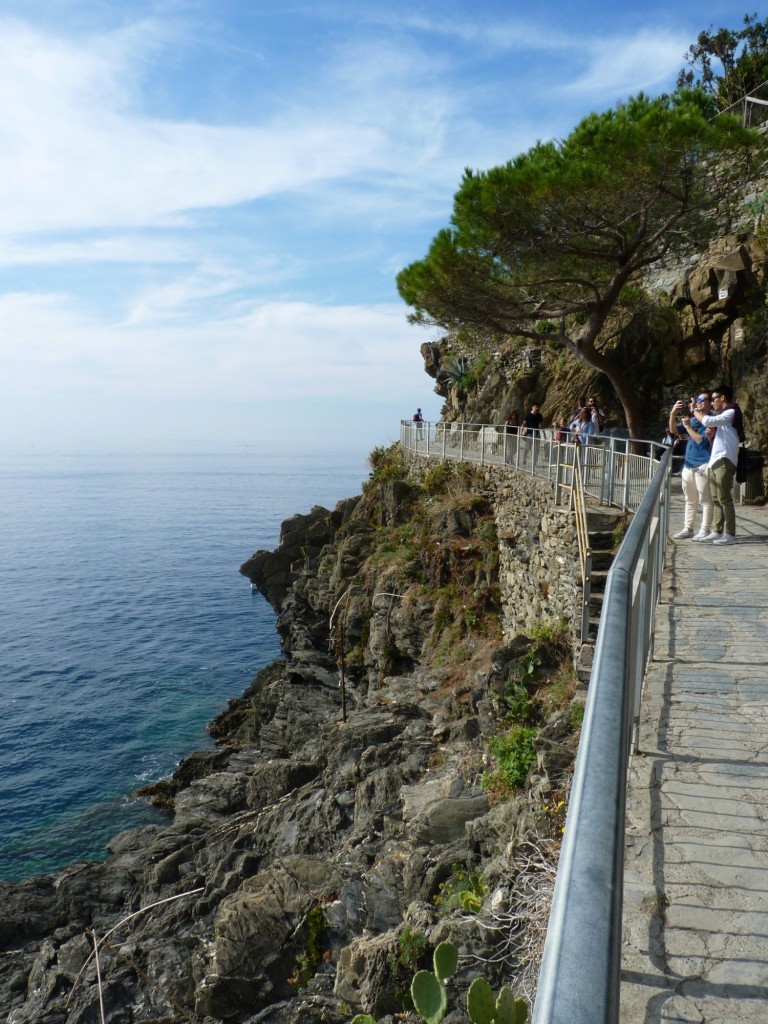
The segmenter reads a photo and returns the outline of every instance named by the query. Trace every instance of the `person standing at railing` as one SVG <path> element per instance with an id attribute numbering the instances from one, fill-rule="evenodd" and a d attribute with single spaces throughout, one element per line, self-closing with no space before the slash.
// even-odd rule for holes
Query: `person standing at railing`
<path id="1" fill-rule="evenodd" d="M 519 416 L 517 410 L 513 409 L 509 414 L 505 422 L 504 430 L 506 435 L 505 442 L 505 459 L 507 463 L 514 463 L 518 440 L 518 436 L 520 428 L 519 421 Z"/>
<path id="2" fill-rule="evenodd" d="M 713 509 L 708 466 L 711 452 L 711 446 L 706 426 L 692 415 L 695 408 L 705 415 L 711 412 L 710 394 L 701 392 L 695 400 L 676 402 L 670 411 L 668 429 L 672 438 L 684 434 L 687 438 L 681 477 L 683 494 L 685 499 L 683 528 L 672 536 L 676 539 L 690 539 L 700 542 L 708 539 L 711 529 Z M 694 524 L 699 503 L 703 512 L 700 531 L 694 535 Z"/>
<path id="3" fill-rule="evenodd" d="M 597 435 L 597 429 L 589 408 L 585 407 L 581 411 L 575 423 L 570 426 L 576 440 L 583 445 L 588 445 L 591 438 Z"/>
<path id="4" fill-rule="evenodd" d="M 423 418 L 421 409 L 418 407 L 416 411 L 413 415 L 412 419 L 414 426 L 416 429 L 416 435 L 418 439 L 421 439 L 422 433 Z"/>
<path id="5" fill-rule="evenodd" d="M 732 402 L 732 389 L 726 385 L 720 385 L 711 391 L 712 415 L 706 415 L 695 409 L 694 415 L 698 421 L 709 427 L 717 427 L 712 446 L 709 461 L 710 482 L 714 509 L 714 529 L 705 540 L 712 540 L 716 546 L 735 543 L 735 511 L 733 497 L 733 487 L 738 457 L 739 442 L 744 432 L 743 416 L 738 405 Z"/>
<path id="6" fill-rule="evenodd" d="M 528 455 L 533 447 L 533 460 L 534 466 L 536 461 L 536 442 L 543 420 L 543 416 L 540 411 L 540 405 L 534 402 L 531 406 L 530 411 L 525 415 L 523 423 L 522 434 L 526 437 L 524 453 L 522 461 L 523 465 L 527 464 Z"/>
<path id="7" fill-rule="evenodd" d="M 605 419 L 605 413 L 599 406 L 598 400 L 593 397 L 589 397 L 587 403 L 587 408 L 590 414 L 591 420 L 595 428 L 594 432 L 594 436 L 601 435 Z"/>

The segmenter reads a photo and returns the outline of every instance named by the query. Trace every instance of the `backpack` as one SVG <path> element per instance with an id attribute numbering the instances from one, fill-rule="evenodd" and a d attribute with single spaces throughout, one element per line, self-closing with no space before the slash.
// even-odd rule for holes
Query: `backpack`
<path id="1" fill-rule="evenodd" d="M 740 444 L 739 443 L 737 462 L 735 477 L 737 483 L 742 484 L 746 482 L 748 474 L 748 451 L 746 445 L 746 440 L 743 413 L 737 402 L 730 402 L 729 407 L 734 409 L 733 427 L 738 433 Z"/>

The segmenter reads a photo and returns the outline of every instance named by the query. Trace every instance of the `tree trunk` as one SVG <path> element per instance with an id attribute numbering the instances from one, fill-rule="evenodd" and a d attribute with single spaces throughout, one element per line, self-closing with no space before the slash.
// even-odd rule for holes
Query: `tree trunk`
<path id="1" fill-rule="evenodd" d="M 610 381 L 623 408 L 629 434 L 631 439 L 641 439 L 644 426 L 642 410 L 634 389 L 626 373 L 611 356 L 598 352 L 590 340 L 580 340 L 575 343 L 576 351 L 582 360 L 605 375 Z"/>

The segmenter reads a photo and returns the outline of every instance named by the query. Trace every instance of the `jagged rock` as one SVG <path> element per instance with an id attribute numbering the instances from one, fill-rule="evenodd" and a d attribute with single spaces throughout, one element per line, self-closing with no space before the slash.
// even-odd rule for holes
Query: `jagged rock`
<path id="1" fill-rule="evenodd" d="M 293 583 L 298 579 L 300 572 L 313 569 L 324 547 L 331 542 L 338 528 L 353 512 L 357 499 L 348 499 L 338 504 L 334 513 L 321 506 L 314 506 L 306 516 L 297 514 L 282 523 L 279 544 L 276 552 L 258 551 L 240 567 L 240 573 L 249 578 L 275 609 L 279 612 Z"/>
<path id="2" fill-rule="evenodd" d="M 436 378 L 440 367 L 441 359 L 441 350 L 439 346 L 431 343 L 422 343 L 420 350 L 424 363 L 425 372 L 431 377 Z"/>
<path id="3" fill-rule="evenodd" d="M 448 844 L 462 838 L 465 833 L 466 824 L 483 815 L 488 809 L 488 800 L 486 794 L 476 794 L 438 800 L 431 803 L 414 823 L 412 830 L 416 842 L 432 844 Z"/>
<path id="4" fill-rule="evenodd" d="M 198 987 L 195 1011 L 221 1019 L 259 1009 L 270 1002 L 286 998 L 292 991 L 289 981 L 295 959 L 301 948 L 301 938 L 297 932 L 315 903 L 315 892 L 324 890 L 333 876 L 333 867 L 308 858 L 292 858 L 288 865 L 277 865 L 243 884 L 242 890 L 223 900 L 214 919 L 213 944 L 208 954 L 203 979 Z"/>
<path id="5" fill-rule="evenodd" d="M 382 486 L 379 507 L 379 524 L 389 526 L 404 522 L 408 519 L 414 503 L 419 492 L 414 486 L 404 481 L 394 480 L 387 482 Z"/>
<path id="6" fill-rule="evenodd" d="M 338 964 L 334 991 L 337 996 L 351 1006 L 373 1015 L 377 1020 L 385 1014 L 398 1012 L 401 1008 L 397 1002 L 392 973 L 388 966 L 387 959 L 396 952 L 397 933 L 392 931 L 376 937 L 356 939 L 341 952 Z"/>

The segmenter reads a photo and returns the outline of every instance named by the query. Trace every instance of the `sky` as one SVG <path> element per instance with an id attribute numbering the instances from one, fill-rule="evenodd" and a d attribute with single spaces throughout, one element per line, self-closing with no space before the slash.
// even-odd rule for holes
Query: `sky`
<path id="1" fill-rule="evenodd" d="M 0 452 L 26 454 L 258 445 L 276 449 L 364 451 L 397 439 L 399 420 L 421 407 L 426 419 L 438 419 L 442 403 L 424 369 L 419 346 L 439 335 L 410 324 L 394 280 L 399 269 L 424 256 L 435 233 L 448 222 L 463 170 L 501 164 L 543 139 L 564 137 L 585 116 L 642 90 L 653 95 L 672 88 L 688 45 L 708 26 L 738 28 L 743 14 L 729 3 L 647 0 L 642 4 L 476 0 L 314 0 L 0 0 Z"/>

